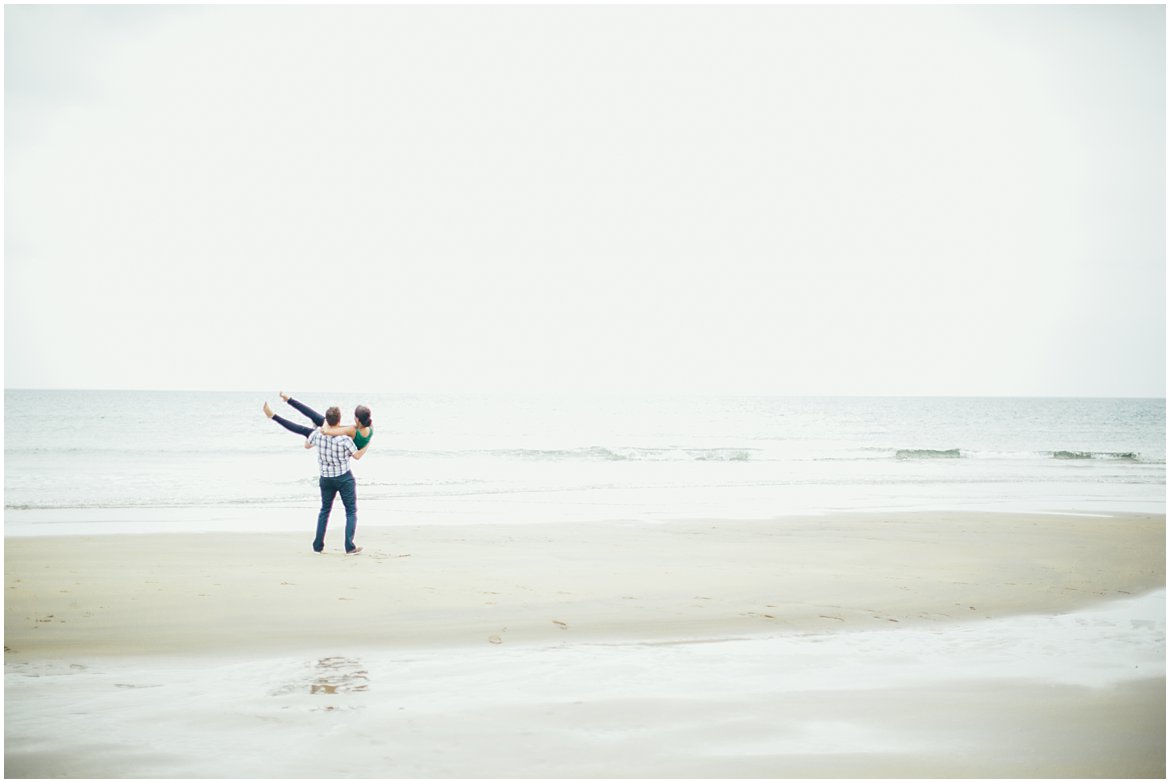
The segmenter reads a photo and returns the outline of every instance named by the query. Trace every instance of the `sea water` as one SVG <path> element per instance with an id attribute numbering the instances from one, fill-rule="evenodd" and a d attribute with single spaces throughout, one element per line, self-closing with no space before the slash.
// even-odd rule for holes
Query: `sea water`
<path id="1" fill-rule="evenodd" d="M 928 509 L 1100 513 L 1127 511 L 1165 513 L 1165 403 L 1164 399 L 467 396 L 423 396 L 344 392 L 303 392 L 294 396 L 319 411 L 338 404 L 347 423 L 357 403 L 372 408 L 375 434 L 367 456 L 355 463 L 361 525 L 736 518 L 772 519 L 797 514 Z M 291 421 L 309 423 L 273 392 L 9 391 L 5 393 L 5 529 L 6 535 L 220 529 L 302 531 L 312 523 L 319 500 L 315 451 L 262 414 L 263 401 Z"/>

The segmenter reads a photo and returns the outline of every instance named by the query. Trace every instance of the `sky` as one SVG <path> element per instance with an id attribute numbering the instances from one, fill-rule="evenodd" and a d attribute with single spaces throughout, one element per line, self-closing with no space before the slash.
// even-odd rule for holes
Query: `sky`
<path id="1" fill-rule="evenodd" d="M 341 389 L 376 392 L 857 395 L 1165 396 L 1165 9 L 1161 6 L 80 6 L 10 5 L 4 7 L 5 129 L 4 388 L 177 389 Z"/>

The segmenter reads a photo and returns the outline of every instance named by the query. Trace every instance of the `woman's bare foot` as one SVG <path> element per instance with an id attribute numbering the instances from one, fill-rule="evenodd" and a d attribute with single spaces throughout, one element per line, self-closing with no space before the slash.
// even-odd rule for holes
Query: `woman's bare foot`
<path id="1" fill-rule="evenodd" d="M 280 391 L 279 394 L 283 401 L 287 402 L 290 398 L 291 395 L 286 394 L 284 391 Z"/>
<path id="2" fill-rule="evenodd" d="M 265 414 L 270 420 L 274 415 L 266 401 L 263 406 L 263 410 Z"/>

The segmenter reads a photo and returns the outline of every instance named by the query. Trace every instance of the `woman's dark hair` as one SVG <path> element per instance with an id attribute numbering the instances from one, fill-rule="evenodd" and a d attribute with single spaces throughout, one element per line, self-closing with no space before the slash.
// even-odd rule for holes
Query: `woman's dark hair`
<path id="1" fill-rule="evenodd" d="M 370 427 L 372 424 L 371 412 L 369 408 L 363 405 L 360 405 L 355 408 L 354 415 L 356 420 L 364 427 Z"/>

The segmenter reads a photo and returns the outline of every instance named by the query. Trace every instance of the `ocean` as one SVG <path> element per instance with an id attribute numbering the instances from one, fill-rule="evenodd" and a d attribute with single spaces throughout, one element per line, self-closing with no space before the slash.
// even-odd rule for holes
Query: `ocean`
<path id="1" fill-rule="evenodd" d="M 375 435 L 366 458 L 352 465 L 358 483 L 359 525 L 630 520 L 658 522 L 700 518 L 770 519 L 839 511 L 966 510 L 1096 513 L 1165 511 L 1165 403 L 1164 399 L 458 396 L 305 391 L 293 395 L 320 411 L 336 403 L 349 423 L 357 403 L 373 409 Z M 316 458 L 300 438 L 266 419 L 260 408 L 265 401 L 289 420 L 305 421 L 274 392 L 9 391 L 5 392 L 5 534 L 18 535 L 213 530 L 311 530 L 318 502 Z"/>

